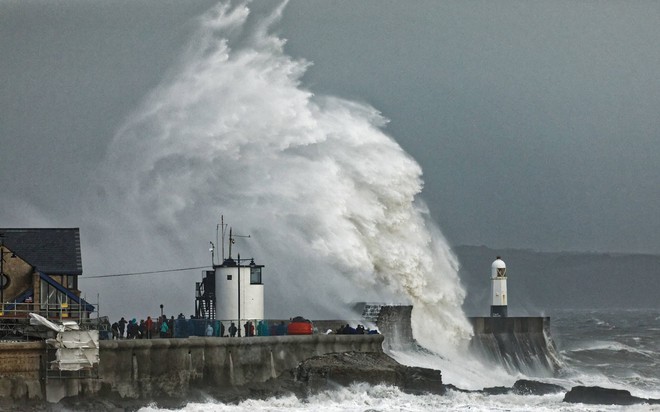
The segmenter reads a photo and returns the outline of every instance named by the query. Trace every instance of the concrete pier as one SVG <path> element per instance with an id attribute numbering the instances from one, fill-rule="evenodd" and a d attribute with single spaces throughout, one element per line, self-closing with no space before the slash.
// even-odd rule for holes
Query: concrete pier
<path id="1" fill-rule="evenodd" d="M 474 333 L 476 334 L 527 333 L 541 333 L 549 329 L 550 325 L 550 317 L 471 317 L 469 319 L 473 326 Z"/>
<path id="2" fill-rule="evenodd" d="M 472 317 L 468 319 L 473 327 L 474 334 L 470 346 L 473 352 L 487 360 L 500 364 L 510 371 L 552 375 L 560 368 L 561 362 L 550 333 L 550 317 Z"/>
<path id="3" fill-rule="evenodd" d="M 383 335 L 317 335 L 228 338 L 198 337 L 173 339 L 100 341 L 100 362 L 98 369 L 80 377 L 74 376 L 53 377 L 47 373 L 49 355 L 45 342 L 0 342 L 0 405 L 27 405 L 45 401 L 56 402 L 66 397 L 143 401 L 147 399 L 188 399 L 191 395 L 203 393 L 212 394 L 247 385 L 257 385 L 296 367 L 302 362 L 313 357 L 333 353 L 383 353 L 383 349 L 405 350 L 414 347 L 410 318 L 412 306 L 382 306 L 376 322 Z M 509 370 L 551 375 L 560 368 L 560 360 L 549 333 L 550 319 L 546 317 L 503 318 L 475 317 L 469 318 L 475 331 L 470 348 L 484 358 L 503 365 Z M 343 324 L 347 321 L 327 321 L 327 326 Z"/>
<path id="4" fill-rule="evenodd" d="M 192 393 L 206 392 L 211 393 L 250 383 L 264 382 L 270 378 L 296 366 L 301 362 L 314 356 L 340 352 L 382 352 L 383 335 L 309 335 L 304 336 L 251 337 L 245 338 L 206 338 L 100 341 L 100 360 L 97 377 L 92 374 L 87 378 L 69 377 L 65 379 L 46 377 L 46 344 L 42 342 L 0 343 L 0 402 L 15 404 L 44 401 L 57 402 L 62 398 L 71 396 L 131 399 L 152 399 L 183 398 Z"/>

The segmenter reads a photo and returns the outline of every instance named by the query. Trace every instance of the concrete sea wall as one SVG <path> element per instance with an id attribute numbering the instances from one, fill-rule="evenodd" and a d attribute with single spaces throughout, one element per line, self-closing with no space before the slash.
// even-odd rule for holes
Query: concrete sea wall
<path id="1" fill-rule="evenodd" d="M 193 392 L 220 391 L 250 383 L 264 382 L 314 356 L 339 352 L 382 352 L 383 335 L 311 335 L 305 336 L 250 337 L 246 338 L 205 338 L 104 341 L 100 341 L 100 362 L 97 376 L 93 373 L 85 378 L 75 377 L 55 378 L 46 374 L 46 347 L 44 343 L 2 343 L 0 347 L 0 401 L 33 401 L 44 400 L 56 402 L 65 397 L 76 396 L 95 396 L 128 399 L 151 399 L 184 398 Z"/>
<path id="2" fill-rule="evenodd" d="M 46 368 L 53 355 L 44 342 L 0 342 L 0 405 L 24 402 L 56 402 L 67 397 L 121 400 L 186 399 L 202 393 L 222 393 L 242 386 L 252 388 L 297 367 L 301 362 L 317 356 L 335 353 L 384 353 L 382 351 L 415 349 L 410 322 L 412 307 L 408 306 L 381 307 L 377 322 L 382 335 L 326 335 L 253 337 L 233 338 L 201 337 L 169 339 L 100 341 L 100 363 L 97 369 L 80 376 L 63 375 L 55 376 Z M 472 349 L 485 358 L 503 365 L 513 371 L 529 371 L 553 373 L 560 367 L 560 360 L 549 332 L 550 318 L 531 318 L 470 318 L 475 333 L 471 343 Z M 350 322 L 334 320 L 321 325 L 330 329 Z"/>
<path id="3" fill-rule="evenodd" d="M 536 375 L 553 374 L 559 370 L 561 366 L 560 358 L 550 334 L 550 317 L 473 317 L 469 319 L 473 326 L 474 334 L 470 344 L 472 351 L 486 359 L 502 365 L 510 371 Z"/>
<path id="4" fill-rule="evenodd" d="M 44 342 L 2 342 L 0 345 L 0 399 L 5 400 L 9 400 L 28 401 L 38 399 L 43 399 L 45 395 L 45 386 L 42 377 L 42 371 L 45 370 L 45 362 L 46 348 Z"/>

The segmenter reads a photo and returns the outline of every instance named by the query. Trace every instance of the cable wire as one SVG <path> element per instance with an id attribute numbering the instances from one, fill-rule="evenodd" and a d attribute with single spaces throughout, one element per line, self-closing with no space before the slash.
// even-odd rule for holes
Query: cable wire
<path id="1" fill-rule="evenodd" d="M 143 275 L 163 273 L 183 271 L 203 269 L 209 268 L 209 266 L 202 266 L 200 267 L 194 267 L 173 269 L 169 269 L 153 271 L 141 272 L 126 273 L 114 274 L 103 275 L 87 276 L 83 276 L 84 279 L 99 278 L 115 277 L 130 276 Z"/>

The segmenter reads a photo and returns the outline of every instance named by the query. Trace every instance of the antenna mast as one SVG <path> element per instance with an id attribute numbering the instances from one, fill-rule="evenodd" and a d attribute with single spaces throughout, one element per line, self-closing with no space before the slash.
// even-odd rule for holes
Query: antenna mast
<path id="1" fill-rule="evenodd" d="M 216 244 L 219 244 L 218 234 L 219 230 L 218 230 L 220 226 L 222 229 L 222 241 L 221 250 L 222 258 L 221 263 L 223 263 L 225 259 L 225 249 L 224 245 L 225 235 L 225 230 L 224 217 L 225 216 L 221 215 L 221 223 L 217 225 L 216 226 Z"/>
<path id="2" fill-rule="evenodd" d="M 233 235 L 232 233 L 232 229 L 230 226 L 229 231 L 229 239 L 228 254 L 229 254 L 228 258 L 231 259 L 231 247 L 235 242 L 235 238 L 237 237 L 248 238 L 252 237 L 249 235 Z"/>
<path id="3" fill-rule="evenodd" d="M 232 234 L 232 229 L 230 226 L 229 233 L 229 239 L 228 254 L 228 258 L 231 259 L 231 246 L 234 242 Z"/>

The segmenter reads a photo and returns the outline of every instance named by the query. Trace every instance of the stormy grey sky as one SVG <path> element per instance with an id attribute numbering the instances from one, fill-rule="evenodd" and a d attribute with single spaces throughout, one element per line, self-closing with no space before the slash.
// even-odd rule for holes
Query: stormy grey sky
<path id="1" fill-rule="evenodd" d="M 371 104 L 391 120 L 385 129 L 423 168 L 425 185 L 423 197 L 450 243 L 560 251 L 568 250 L 660 253 L 660 117 L 660 3 L 653 1 L 622 2 L 612 1 L 329 1 L 292 0 L 274 30 L 287 40 L 287 53 L 314 62 L 304 78 L 304 86 L 316 93 L 340 96 Z M 0 1 L 0 221 L 4 227 L 39 226 L 80 226 L 72 205 L 85 202 L 88 175 L 104 157 L 111 137 L 177 59 L 195 24 L 194 18 L 216 2 L 210 1 L 143 0 L 139 1 L 5 1 Z M 265 5 L 257 2 L 255 12 Z"/>

